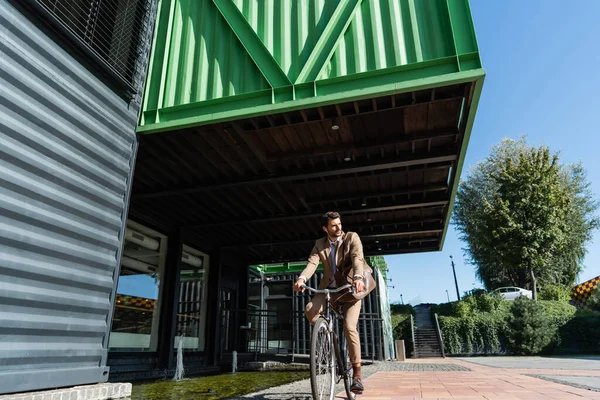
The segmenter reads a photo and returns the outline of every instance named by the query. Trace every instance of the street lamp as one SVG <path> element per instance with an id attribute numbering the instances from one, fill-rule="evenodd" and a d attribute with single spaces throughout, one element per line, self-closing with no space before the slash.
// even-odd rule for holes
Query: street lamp
<path id="1" fill-rule="evenodd" d="M 401 302 L 402 305 L 404 305 L 403 298 L 402 294 L 400 294 Z"/>
<path id="2" fill-rule="evenodd" d="M 458 285 L 455 270 L 455 265 L 453 261 L 453 257 L 454 256 L 450 255 L 451 263 L 453 271 L 454 278 L 456 290 L 457 296 L 458 301 L 460 301 L 460 297 Z"/>
<path id="3" fill-rule="evenodd" d="M 448 303 L 450 302 L 448 290 L 447 289 L 445 290 L 447 295 Z"/>

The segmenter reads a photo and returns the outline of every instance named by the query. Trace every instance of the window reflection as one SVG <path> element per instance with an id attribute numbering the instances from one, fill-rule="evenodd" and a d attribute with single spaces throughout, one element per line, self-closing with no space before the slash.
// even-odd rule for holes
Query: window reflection
<path id="1" fill-rule="evenodd" d="M 182 260 L 180 278 L 180 288 L 177 321 L 177 335 L 174 346 L 178 345 L 180 336 L 183 340 L 183 348 L 189 351 L 205 351 L 205 345 L 206 296 L 207 295 L 206 284 L 208 276 L 209 258 L 207 255 L 188 246 L 183 245 Z"/>
<path id="2" fill-rule="evenodd" d="M 121 267 L 117 288 L 117 292 L 110 339 L 109 344 L 110 351 L 156 351 L 157 341 L 159 318 L 159 307 L 160 279 L 166 253 L 166 237 L 131 221 L 128 221 Z"/>

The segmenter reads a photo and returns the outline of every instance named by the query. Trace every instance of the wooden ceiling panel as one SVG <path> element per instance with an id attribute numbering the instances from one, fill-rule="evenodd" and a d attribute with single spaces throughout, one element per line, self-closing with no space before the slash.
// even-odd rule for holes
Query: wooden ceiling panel
<path id="1" fill-rule="evenodd" d="M 450 198 L 449 175 L 458 159 L 463 133 L 458 125 L 464 95 L 470 83 L 412 93 L 405 93 L 252 118 L 157 134 L 141 136 L 131 204 L 131 215 L 143 224 L 144 218 L 155 227 L 181 228 L 196 240 L 206 241 L 200 248 L 215 248 L 235 245 L 253 261 L 304 259 L 320 232 L 318 225 L 319 215 L 331 209 L 341 211 L 345 228 L 358 231 L 364 237 L 365 251 L 371 254 L 393 254 L 438 249 L 445 225 Z M 471 99 L 467 98 L 463 112 L 467 112 Z"/>

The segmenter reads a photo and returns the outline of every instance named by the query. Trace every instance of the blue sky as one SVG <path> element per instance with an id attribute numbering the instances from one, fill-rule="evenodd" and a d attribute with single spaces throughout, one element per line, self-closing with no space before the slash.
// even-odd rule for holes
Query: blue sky
<path id="1" fill-rule="evenodd" d="M 492 146 L 505 137 L 517 139 L 525 134 L 530 145 L 549 145 L 551 150 L 560 152 L 563 164 L 582 160 L 596 198 L 600 198 L 600 135 L 597 121 L 600 114 L 600 53 L 598 43 L 600 27 L 596 20 L 600 14 L 600 0 L 579 0 L 567 3 L 555 0 L 471 0 L 471 8 L 483 64 L 487 74 L 463 170 L 463 178 L 473 164 L 486 158 Z M 416 304 L 423 302 L 441 303 L 447 301 L 446 289 L 452 301 L 457 299 L 449 256 L 454 256 L 460 293 L 483 285 L 475 277 L 473 266 L 465 262 L 462 249 L 465 245 L 451 226 L 442 252 L 385 257 L 392 277 L 391 302 L 399 302 L 402 293 L 404 301 Z M 584 269 L 578 283 L 600 275 L 600 232 L 596 232 L 589 246 Z"/>

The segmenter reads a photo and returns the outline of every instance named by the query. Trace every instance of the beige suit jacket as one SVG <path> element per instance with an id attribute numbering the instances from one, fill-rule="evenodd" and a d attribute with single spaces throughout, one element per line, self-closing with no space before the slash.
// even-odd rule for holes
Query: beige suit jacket
<path id="1" fill-rule="evenodd" d="M 342 233 L 336 253 L 336 258 L 337 272 L 335 278 L 338 287 L 348 282 L 346 278 L 350 278 L 356 275 L 362 275 L 365 262 L 363 252 L 363 247 L 358 234 L 352 232 Z M 327 287 L 332 276 L 331 253 L 329 242 L 327 236 L 317 240 L 310 254 L 306 268 L 301 273 L 308 281 L 315 272 L 320 261 L 324 268 L 324 275 L 319 285 L 319 289 L 323 289 Z"/>

